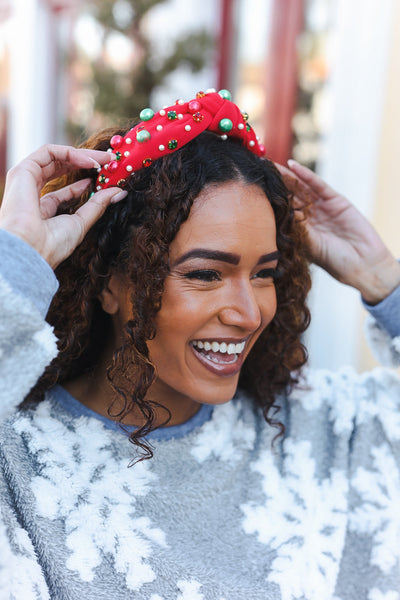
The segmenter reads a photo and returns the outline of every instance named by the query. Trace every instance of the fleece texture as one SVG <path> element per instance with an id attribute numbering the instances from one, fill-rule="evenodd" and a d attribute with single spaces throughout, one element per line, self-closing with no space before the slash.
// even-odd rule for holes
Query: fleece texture
<path id="1" fill-rule="evenodd" d="M 285 435 L 272 445 L 276 431 L 267 425 L 250 398 L 240 392 L 230 403 L 202 411 L 182 427 L 166 428 L 152 436 L 154 459 L 127 468 L 135 453 L 124 432 L 85 407 L 59 386 L 48 392 L 45 400 L 33 408 L 15 411 L 0 427 L 0 599 L 122 600 L 400 600 L 400 380 L 395 371 L 380 368 L 361 376 L 346 368 L 335 374 L 328 371 L 305 371 L 302 383 L 289 397 L 279 398 L 279 417 L 285 425 Z M 6 270 L 0 308 L 15 307 L 10 321 L 1 328 L 0 348 L 12 353 L 13 371 L 11 404 L 21 400 L 43 369 L 52 336 L 42 317 L 55 284 L 45 265 L 32 253 L 40 288 L 44 290 L 42 310 L 28 293 L 13 285 L 12 274 L 22 277 L 15 256 L 13 270 Z M 10 344 L 22 301 L 25 309 L 12 350 Z M 46 331 L 47 343 L 31 343 L 37 331 Z M 46 272 L 52 285 L 45 287 Z M 394 343 L 387 334 L 387 345 Z"/>

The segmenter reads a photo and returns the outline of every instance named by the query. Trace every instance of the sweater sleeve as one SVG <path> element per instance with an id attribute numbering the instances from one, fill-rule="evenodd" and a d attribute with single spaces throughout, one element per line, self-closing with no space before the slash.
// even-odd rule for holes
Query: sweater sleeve
<path id="1" fill-rule="evenodd" d="M 0 549 L 0 599 L 5 600 L 17 600 L 25 598 L 30 598 L 38 600 L 48 600 L 50 597 L 47 584 L 32 543 L 27 532 L 18 521 L 18 517 L 14 509 L 8 486 L 3 477 L 3 472 L 0 468 Z"/>
<path id="2" fill-rule="evenodd" d="M 365 333 L 372 352 L 377 361 L 385 366 L 392 367 L 396 367 L 400 366 L 400 285 L 390 295 L 377 305 L 371 306 L 364 301 L 363 304 L 369 313 L 365 323 Z"/>
<path id="3" fill-rule="evenodd" d="M 58 284 L 55 275 L 44 259 L 26 243 L 8 232 L 0 230 L 0 400 L 0 420 L 5 419 L 26 396 L 46 367 L 57 354 L 56 339 L 51 328 L 44 320 L 52 298 L 57 289 Z"/>

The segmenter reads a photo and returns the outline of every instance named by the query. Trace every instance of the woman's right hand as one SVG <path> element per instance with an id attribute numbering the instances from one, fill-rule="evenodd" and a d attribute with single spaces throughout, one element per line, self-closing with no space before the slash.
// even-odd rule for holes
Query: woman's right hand
<path id="1" fill-rule="evenodd" d="M 69 256 L 82 241 L 90 228 L 101 216 L 109 205 L 125 198 L 128 192 L 115 187 L 96 192 L 91 198 L 72 215 L 56 215 L 57 209 L 61 203 L 80 196 L 88 186 L 91 180 L 84 179 L 40 197 L 41 191 L 47 182 L 68 172 L 77 169 L 95 169 L 107 163 L 115 157 L 108 152 L 55 145 L 46 145 L 31 154 L 8 172 L 3 199 L 0 209 L 0 228 L 12 233 L 29 244 L 54 268 Z"/>

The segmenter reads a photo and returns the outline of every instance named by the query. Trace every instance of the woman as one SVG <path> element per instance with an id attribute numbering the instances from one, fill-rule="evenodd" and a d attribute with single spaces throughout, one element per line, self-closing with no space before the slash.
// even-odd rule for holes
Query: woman
<path id="1" fill-rule="evenodd" d="M 1 333 L 3 396 L 8 405 L 26 401 L 2 427 L 1 475 L 3 558 L 9 579 L 3 583 L 4 597 L 193 599 L 250 598 L 395 598 L 399 590 L 399 545 L 391 539 L 400 529 L 397 506 L 399 496 L 399 378 L 387 370 L 359 377 L 349 371 L 338 374 L 308 372 L 290 394 L 306 355 L 299 337 L 309 322 L 305 299 L 309 286 L 306 256 L 310 256 L 340 280 L 359 289 L 377 317 L 373 330 L 398 361 L 400 267 L 376 234 L 350 204 L 305 169 L 292 163 L 292 173 L 282 168 L 300 210 L 309 194 L 309 218 L 298 209 L 295 220 L 287 192 L 274 166 L 258 156 L 263 152 L 239 110 L 225 95 L 211 93 L 159 112 L 143 112 L 141 123 L 128 131 L 108 131 L 88 142 L 88 151 L 46 146 L 23 162 L 9 177 L 0 216 L 4 255 L 1 306 L 8 323 Z M 48 265 L 54 268 L 60 285 L 47 316 L 59 341 L 58 357 L 50 328 L 42 319 L 57 285 Z M 40 200 L 37 195 L 47 181 L 60 176 Z M 88 183 L 100 189 L 89 199 Z M 90 174 L 95 160 L 100 173 Z"/>

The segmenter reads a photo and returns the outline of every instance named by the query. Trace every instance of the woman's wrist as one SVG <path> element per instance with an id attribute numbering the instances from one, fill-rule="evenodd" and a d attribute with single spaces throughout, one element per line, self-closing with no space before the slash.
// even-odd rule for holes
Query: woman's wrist
<path id="1" fill-rule="evenodd" d="M 381 302 L 393 292 L 400 284 L 400 264 L 392 255 L 384 264 L 380 264 L 373 269 L 368 270 L 363 273 L 362 281 L 356 286 L 365 302 L 372 306 L 376 305 Z"/>

